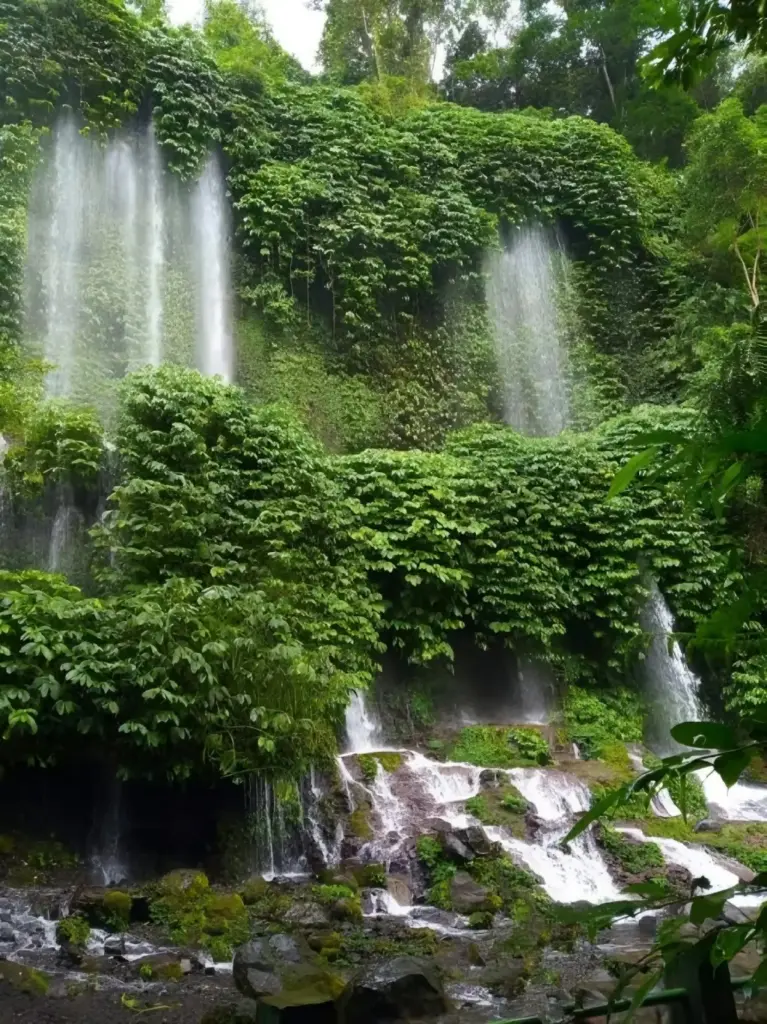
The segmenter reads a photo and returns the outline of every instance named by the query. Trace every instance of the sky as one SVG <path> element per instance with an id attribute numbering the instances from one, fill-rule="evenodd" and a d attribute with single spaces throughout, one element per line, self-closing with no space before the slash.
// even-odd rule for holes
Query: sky
<path id="1" fill-rule="evenodd" d="M 284 49 L 296 57 L 307 70 L 316 70 L 316 56 L 325 16 L 320 12 L 307 8 L 305 0 L 261 0 L 261 5 L 272 28 L 275 37 Z M 199 23 L 204 0 L 167 0 L 167 7 L 170 19 L 175 25 L 187 22 Z"/>

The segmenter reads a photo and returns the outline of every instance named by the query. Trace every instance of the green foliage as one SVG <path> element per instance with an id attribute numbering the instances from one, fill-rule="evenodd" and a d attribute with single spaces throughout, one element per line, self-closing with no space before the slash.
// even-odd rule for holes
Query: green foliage
<path id="1" fill-rule="evenodd" d="M 490 857 L 477 858 L 467 865 L 467 869 L 476 881 L 490 890 L 490 901 L 496 903 L 498 909 L 502 908 L 509 913 L 520 899 L 538 898 L 540 894 L 545 902 L 547 898 L 540 888 L 537 880 L 533 874 L 516 865 L 506 854 L 498 853 Z"/>
<path id="2" fill-rule="evenodd" d="M 109 890 L 104 895 L 104 907 L 114 931 L 124 930 L 130 922 L 133 899 L 130 893 L 123 892 L 119 890 Z"/>
<path id="3" fill-rule="evenodd" d="M 626 742 L 638 743 L 642 741 L 644 712 L 641 700 L 637 694 L 625 689 L 614 689 L 596 692 L 571 685 L 566 694 L 563 710 L 568 739 L 576 743 L 583 757 L 603 759 L 623 768 L 630 767 L 625 747 Z"/>
<path id="4" fill-rule="evenodd" d="M 533 764 L 547 764 L 550 759 L 548 744 L 539 731 L 533 727 L 506 728 L 490 726 L 468 726 L 462 730 L 450 751 L 450 759 L 488 767 L 508 768 Z"/>
<path id="5" fill-rule="evenodd" d="M 385 772 L 390 773 L 398 770 L 402 763 L 402 755 L 395 752 L 380 752 L 382 753 L 364 754 L 357 755 L 357 762 L 362 773 L 364 780 L 369 783 L 374 781 L 378 772 L 378 766 L 379 764 Z"/>
<path id="6" fill-rule="evenodd" d="M 467 812 L 478 819 L 484 825 L 503 826 L 519 838 L 526 838 L 525 816 L 528 809 L 528 804 L 513 785 L 504 785 L 494 789 L 490 789 L 466 801 L 465 806 Z"/>
<path id="7" fill-rule="evenodd" d="M 64 401 L 44 403 L 28 416 L 23 443 L 13 448 L 6 454 L 5 464 L 12 490 L 19 494 L 34 494 L 43 490 L 46 486 L 65 485 L 82 494 L 95 489 L 104 463 L 104 431 L 94 412 L 88 409 L 80 409 Z"/>
<path id="8" fill-rule="evenodd" d="M 446 910 L 451 909 L 451 882 L 457 870 L 455 865 L 446 859 L 442 846 L 438 839 L 429 835 L 422 835 L 417 839 L 416 849 L 419 860 L 427 869 L 429 881 L 429 888 L 426 895 L 427 900 L 430 904 Z"/>
<path id="9" fill-rule="evenodd" d="M 56 926 L 56 938 L 58 943 L 83 949 L 86 945 L 91 931 L 88 921 L 80 915 L 73 915 L 61 919 Z"/>
<path id="10" fill-rule="evenodd" d="M 234 947 L 246 942 L 250 931 L 248 912 L 242 899 L 237 893 L 218 893 L 211 889 L 207 877 L 201 872 L 178 871 L 166 876 L 158 885 L 158 896 L 150 902 L 151 919 L 164 930 L 172 942 L 183 945 L 208 949 L 217 961 L 230 959 Z"/>
<path id="11" fill-rule="evenodd" d="M 623 870 L 632 875 L 639 875 L 653 869 L 664 868 L 665 862 L 661 851 L 657 844 L 650 842 L 640 842 L 630 841 L 617 831 L 607 826 L 603 826 L 600 833 L 600 843 L 619 863 Z"/>

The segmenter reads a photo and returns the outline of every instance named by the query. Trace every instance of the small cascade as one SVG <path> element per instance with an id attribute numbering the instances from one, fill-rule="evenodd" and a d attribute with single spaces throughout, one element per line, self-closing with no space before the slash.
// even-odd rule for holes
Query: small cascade
<path id="1" fill-rule="evenodd" d="M 94 403 L 109 411 L 114 384 L 128 371 L 167 360 L 184 363 L 231 381 L 234 369 L 230 308 L 228 208 L 223 174 L 215 155 L 210 157 L 197 184 L 190 188 L 165 170 L 152 125 L 112 135 L 106 145 L 82 135 L 73 114 L 61 114 L 54 128 L 51 143 L 35 176 L 30 201 L 24 294 L 25 332 L 28 345 L 55 368 L 47 375 L 46 388 L 49 397 L 70 397 Z"/>
<path id="2" fill-rule="evenodd" d="M 512 244 L 502 251 L 489 253 L 486 259 L 486 298 L 495 340 L 499 368 L 503 389 L 504 421 L 527 435 L 553 436 L 561 432 L 568 424 L 567 355 L 558 318 L 557 305 L 558 283 L 565 273 L 566 263 L 553 234 L 539 225 L 527 225 L 516 232 Z"/>
<path id="3" fill-rule="evenodd" d="M 65 500 L 60 504 L 52 524 L 46 570 L 52 573 L 60 573 L 69 577 L 74 575 L 78 567 L 78 561 L 83 549 L 85 526 L 84 518 L 77 508 Z"/>
<path id="4" fill-rule="evenodd" d="M 657 585 L 653 583 L 648 601 L 642 613 L 641 625 L 653 637 L 644 661 L 643 670 L 644 684 L 650 710 L 647 729 L 649 746 L 660 756 L 668 756 L 684 749 L 670 737 L 669 730 L 676 724 L 686 721 L 698 721 L 704 717 L 699 695 L 699 681 L 689 668 L 679 646 L 674 640 L 669 647 L 669 638 L 674 630 L 673 616 Z"/>
<path id="5" fill-rule="evenodd" d="M 652 634 L 652 642 L 643 665 L 643 680 L 650 710 L 648 725 L 648 744 L 659 756 L 669 756 L 685 749 L 670 737 L 669 730 L 679 722 L 705 720 L 706 714 L 699 697 L 700 681 L 690 669 L 678 644 L 668 641 L 674 630 L 673 616 L 657 586 L 653 583 L 648 601 L 642 615 L 642 627 Z M 720 819 L 736 821 L 767 821 L 767 787 L 738 783 L 728 789 L 720 777 L 712 770 L 705 769 L 696 773 L 702 785 L 712 815 Z M 660 816 L 674 816 L 682 813 L 664 790 L 653 800 L 653 808 Z"/>
<path id="6" fill-rule="evenodd" d="M 280 876 L 302 875 L 306 873 L 306 863 L 303 846 L 303 810 L 299 793 L 296 800 L 288 803 L 280 799 L 274 784 L 259 776 L 251 775 L 246 785 L 246 811 L 250 824 L 251 848 L 251 871 L 268 879 Z"/>
<path id="7" fill-rule="evenodd" d="M 108 787 L 103 799 L 102 807 L 97 813 L 97 824 L 91 844 L 93 850 L 90 859 L 94 880 L 105 886 L 116 885 L 129 879 L 129 872 L 123 848 L 124 821 L 123 816 L 123 789 L 121 781 L 115 777 Z"/>
<path id="8" fill-rule="evenodd" d="M 556 693 L 553 675 L 548 665 L 525 658 L 520 658 L 518 668 L 519 692 L 519 706 L 517 718 L 520 723 L 535 725 L 545 725 L 549 723 L 556 704 Z"/>
<path id="9" fill-rule="evenodd" d="M 346 746 L 345 753 L 367 753 L 381 750 L 383 745 L 381 726 L 373 712 L 368 706 L 364 692 L 360 691 L 352 691 L 346 713 Z"/>
<path id="10" fill-rule="evenodd" d="M 507 774 L 522 796 L 534 806 L 536 815 L 544 822 L 533 842 L 517 839 L 498 826 L 485 828 L 489 838 L 500 843 L 511 856 L 541 878 L 548 894 L 557 902 L 570 903 L 582 900 L 597 903 L 618 899 L 621 895 L 611 876 L 599 849 L 590 832 L 577 838 L 566 853 L 559 845 L 575 816 L 590 808 L 591 796 L 588 787 L 579 780 L 565 773 L 540 769 L 512 769 Z"/>

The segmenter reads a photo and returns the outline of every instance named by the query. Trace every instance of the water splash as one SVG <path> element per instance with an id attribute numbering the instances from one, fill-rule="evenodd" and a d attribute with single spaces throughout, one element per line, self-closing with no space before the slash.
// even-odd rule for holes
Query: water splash
<path id="1" fill-rule="evenodd" d="M 494 336 L 503 391 L 504 421 L 525 434 L 551 436 L 560 433 L 568 424 L 567 357 L 557 313 L 558 281 L 564 271 L 565 263 L 553 235 L 538 225 L 527 225 L 517 231 L 511 245 L 502 252 L 491 252 L 486 259 L 486 297 Z"/>
<path id="2" fill-rule="evenodd" d="M 345 753 L 367 753 L 381 750 L 383 742 L 381 726 L 374 713 L 368 706 L 364 691 L 352 691 L 346 713 L 346 746 Z"/>

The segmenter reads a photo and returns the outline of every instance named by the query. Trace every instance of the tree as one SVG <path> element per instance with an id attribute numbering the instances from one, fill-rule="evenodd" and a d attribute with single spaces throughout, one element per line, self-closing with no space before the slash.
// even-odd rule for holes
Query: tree
<path id="1" fill-rule="evenodd" d="M 678 84 L 688 89 L 711 70 L 719 54 L 737 43 L 744 43 L 747 53 L 767 53 L 767 0 L 729 0 L 725 3 L 718 0 L 693 0 L 687 8 L 684 18 L 678 16 L 672 35 L 654 48 L 645 61 L 645 69 L 648 80 L 655 84 Z"/>
<path id="2" fill-rule="evenodd" d="M 465 26 L 472 16 L 480 13 L 498 23 L 506 13 L 509 0 L 314 0 L 315 7 L 326 12 L 326 23 L 320 47 L 320 53 L 325 70 L 334 79 L 344 84 L 356 84 L 365 80 L 382 79 L 386 76 L 404 77 L 414 83 L 424 85 L 430 80 L 439 49 Z"/>

